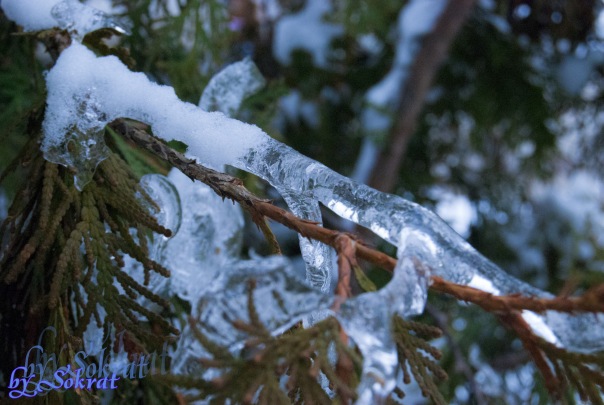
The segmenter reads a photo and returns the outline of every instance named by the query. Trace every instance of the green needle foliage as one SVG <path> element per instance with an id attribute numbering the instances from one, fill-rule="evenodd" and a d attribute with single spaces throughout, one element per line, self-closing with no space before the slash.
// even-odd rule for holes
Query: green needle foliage
<path id="1" fill-rule="evenodd" d="M 439 405 L 447 403 L 440 392 L 437 385 L 439 382 L 447 379 L 447 373 L 439 366 L 437 362 L 442 356 L 440 351 L 428 343 L 428 340 L 434 339 L 442 335 L 442 331 L 436 327 L 417 322 L 405 320 L 396 316 L 393 320 L 394 324 L 394 335 L 397 346 L 398 355 L 400 360 L 403 373 L 403 380 L 405 384 L 409 384 L 412 377 L 418 384 L 424 397 L 429 397 L 434 403 Z"/>
<path id="2" fill-rule="evenodd" d="M 44 160 L 38 145 L 38 137 L 31 137 L 18 156 L 2 175 L 17 168 L 21 169 L 24 180 L 0 228 L 0 236 L 3 243 L 0 255 L 0 294 L 10 298 L 0 304 L 3 321 L 0 325 L 0 335 L 3 336 L 0 357 L 11 360 L 2 364 L 4 375 L 10 375 L 10 364 L 19 364 L 27 348 L 31 347 L 44 327 L 51 326 L 71 337 L 75 348 L 91 320 L 103 326 L 99 308 L 103 308 L 106 313 L 104 320 L 105 326 L 112 325 L 119 331 L 128 331 L 134 351 L 153 350 L 178 331 L 163 317 L 141 304 L 140 296 L 159 306 L 167 314 L 170 307 L 166 300 L 152 293 L 147 286 L 151 271 L 168 278 L 169 271 L 149 257 L 148 241 L 154 233 L 169 236 L 172 232 L 158 224 L 149 209 L 154 203 L 141 187 L 125 162 L 115 152 L 99 164 L 93 180 L 80 192 L 75 188 L 70 170 Z M 122 270 L 125 254 L 139 262 L 144 272 L 144 286 Z M 30 127 L 38 127 L 34 133 L 40 134 L 39 115 L 34 113 Z M 45 348 L 51 352 L 57 351 L 66 341 L 57 341 L 58 346 Z"/>
<path id="3" fill-rule="evenodd" d="M 192 330 L 196 338 L 208 352 L 209 357 L 197 359 L 203 370 L 215 370 L 219 376 L 209 381 L 193 376 L 157 376 L 157 380 L 188 389 L 186 399 L 191 402 L 201 399 L 209 399 L 211 404 L 221 404 L 228 400 L 238 403 L 277 404 L 320 404 L 347 403 L 358 396 L 355 391 L 360 379 L 363 360 L 360 354 L 348 344 L 340 326 L 335 318 L 328 318 L 308 328 L 295 327 L 280 336 L 272 336 L 260 320 L 253 297 L 254 282 L 250 282 L 248 292 L 248 311 L 250 322 L 234 321 L 233 326 L 249 335 L 239 352 L 218 344 L 207 337 L 196 320 L 189 320 Z M 441 329 L 395 317 L 393 321 L 395 339 L 402 368 L 404 384 L 410 384 L 412 378 L 418 383 L 425 397 L 430 397 L 436 404 L 447 404 L 437 388 L 437 382 L 447 378 L 445 371 L 440 368 L 436 362 L 441 356 L 439 351 L 429 344 L 427 340 L 441 336 Z M 335 394 L 331 398 L 322 387 L 320 375 L 327 379 L 329 389 Z M 400 397 L 404 396 L 403 390 L 399 386 L 393 393 Z"/>
<path id="4" fill-rule="evenodd" d="M 220 376 L 209 381 L 193 376 L 180 376 L 156 377 L 169 380 L 172 384 L 197 391 L 187 396 L 186 400 L 210 399 L 212 404 L 222 404 L 229 400 L 239 403 L 280 404 L 331 404 L 335 401 L 353 399 L 357 396 L 355 392 L 362 361 L 357 352 L 342 341 L 339 323 L 333 318 L 329 318 L 309 328 L 295 327 L 281 336 L 272 336 L 259 319 L 253 297 L 254 282 L 248 288 L 248 310 L 250 322 L 235 321 L 234 326 L 250 335 L 240 352 L 235 353 L 208 338 L 194 320 L 189 321 L 195 336 L 212 357 L 198 360 L 202 368 L 218 370 Z M 330 388 L 337 394 L 335 399 L 330 398 L 321 385 L 320 374 L 324 375 L 329 381 Z M 332 349 L 338 360 L 335 365 L 330 358 Z M 343 364 L 349 367 L 353 374 L 340 370 Z"/>
<path id="5" fill-rule="evenodd" d="M 602 394 L 604 391 L 604 352 L 594 353 L 589 354 L 569 352 L 559 348 L 553 344 L 539 338 L 538 342 L 540 349 L 544 352 L 555 375 L 559 383 L 558 389 L 558 393 L 561 394 L 570 389 L 578 394 L 581 401 L 593 404 L 604 404 L 604 398 Z"/>

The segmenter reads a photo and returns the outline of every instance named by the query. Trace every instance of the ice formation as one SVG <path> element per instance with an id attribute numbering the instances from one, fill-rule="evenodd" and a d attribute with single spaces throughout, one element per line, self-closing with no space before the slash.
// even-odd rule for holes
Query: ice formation
<path id="1" fill-rule="evenodd" d="M 180 101 L 171 87 L 151 83 L 143 73 L 133 73 L 114 56 L 98 58 L 83 45 L 74 42 L 61 56 L 46 77 L 48 92 L 46 115 L 43 125 L 45 136 L 41 146 L 47 160 L 76 168 L 77 184 L 81 189 L 91 175 L 91 171 L 104 157 L 104 146 L 100 132 L 108 122 L 120 117 L 127 117 L 151 124 L 155 133 L 166 139 L 179 139 L 196 151 L 195 155 L 202 161 L 217 166 L 233 161 L 259 142 L 266 136 L 259 128 L 234 120 L 225 120 L 224 114 L 204 112 L 194 105 Z M 227 134 L 239 134 L 246 136 L 232 137 Z M 86 142 L 77 142 L 82 138 Z"/>
<path id="2" fill-rule="evenodd" d="M 229 118 L 220 112 L 211 113 L 179 100 L 171 88 L 152 83 L 141 73 L 132 73 L 115 57 L 98 57 L 75 41 L 61 56 L 47 76 L 48 102 L 43 128 L 45 135 L 42 146 L 46 159 L 72 166 L 98 163 L 99 155 L 92 152 L 103 148 L 101 139 L 93 137 L 79 143 L 71 137 L 74 132 L 95 133 L 115 118 L 127 117 L 151 124 L 155 135 L 167 140 L 176 139 L 188 144 L 188 156 L 216 165 L 228 164 L 253 173 L 267 180 L 283 194 L 293 212 L 304 218 L 321 222 L 320 202 L 340 216 L 367 228 L 398 248 L 398 262 L 391 282 L 379 291 L 360 295 L 343 303 L 336 315 L 363 353 L 365 360 L 359 394 L 359 404 L 379 402 L 394 388 L 397 359 L 390 332 L 390 317 L 395 314 L 406 316 L 422 312 L 430 275 L 436 275 L 455 283 L 470 285 L 497 294 L 518 293 L 531 296 L 551 296 L 510 276 L 482 256 L 432 212 L 400 197 L 379 192 L 342 176 L 271 138 L 258 128 Z M 220 324 L 225 318 L 244 318 L 246 282 L 252 275 L 256 279 L 261 320 L 277 332 L 310 311 L 325 309 L 331 301 L 331 280 L 336 274 L 333 249 L 310 241 L 302 247 L 308 270 L 307 278 L 317 289 L 310 288 L 292 274 L 281 258 L 262 259 L 263 263 L 239 261 L 231 264 L 231 270 L 215 274 L 215 281 L 200 298 L 197 316 L 206 321 L 206 327 L 222 343 L 235 344 L 239 339 L 236 331 Z M 543 316 L 524 312 L 525 318 L 537 333 L 570 350 L 587 352 L 604 349 L 604 315 L 573 315 L 550 312 Z M 194 209 L 193 215 L 202 215 L 212 202 Z M 203 230 L 202 237 L 215 237 L 210 230 Z M 71 155 L 70 143 L 75 142 L 76 156 Z M 280 294 L 285 305 L 281 305 L 274 293 Z M 180 252 L 172 254 L 183 258 L 190 255 Z M 215 212 L 219 216 L 233 213 Z M 183 223 L 181 231 L 190 225 Z"/>
<path id="3" fill-rule="evenodd" d="M 397 196 L 382 193 L 340 175 L 271 138 L 258 128 L 229 118 L 220 113 L 208 113 L 192 105 L 179 101 L 171 88 L 150 83 L 144 75 L 131 72 L 114 57 L 98 58 L 81 45 L 74 43 L 61 56 L 47 77 L 49 93 L 47 114 L 44 121 L 45 137 L 43 147 L 47 153 L 49 144 L 61 144 L 68 129 L 82 125 L 100 128 L 117 117 L 129 117 L 149 123 L 157 136 L 167 139 L 179 139 L 189 145 L 188 155 L 216 164 L 229 164 L 253 173 L 267 180 L 283 193 L 293 211 L 304 218 L 320 220 L 319 201 L 342 217 L 366 227 L 404 252 L 406 244 L 430 246 L 430 254 L 418 254 L 423 269 L 455 283 L 477 285 L 486 280 L 490 291 L 496 294 L 520 293 L 537 296 L 549 295 L 511 277 L 478 253 L 431 211 Z M 412 313 L 423 306 L 427 277 L 416 278 L 417 265 L 401 265 L 386 291 L 397 290 L 397 294 L 382 292 L 366 294 L 347 305 L 356 305 L 345 314 L 365 313 L 360 308 L 373 300 L 391 309 L 391 313 Z M 550 312 L 539 327 L 550 328 L 561 344 L 572 350 L 589 351 L 603 348 L 604 339 L 604 319 L 588 315 L 575 316 Z M 393 352 L 384 341 L 383 351 L 377 351 L 373 344 L 376 334 L 383 338 L 389 331 L 389 323 L 380 323 L 382 329 L 374 327 L 368 330 L 352 328 L 350 333 L 361 349 L 369 362 L 376 363 L 371 372 L 364 373 L 363 387 L 367 387 L 369 396 L 382 397 L 392 379 L 390 360 Z M 333 250 L 316 245 L 306 246 L 309 273 L 307 277 L 317 286 L 327 282 L 335 273 Z M 86 94 L 98 111 L 91 115 L 98 121 L 90 121 L 90 115 L 78 113 L 80 94 Z M 413 296 L 399 293 L 409 283 L 400 281 L 417 282 Z M 352 317 L 352 321 L 342 317 L 344 325 L 367 324 L 367 319 Z M 371 380 L 386 382 L 384 386 L 373 384 Z M 376 357 L 377 353 L 391 353 Z"/>
<path id="4" fill-rule="evenodd" d="M 2 0 L 1 7 L 8 18 L 20 25 L 27 31 L 33 31 L 49 29 L 56 27 L 68 30 L 76 38 L 80 39 L 88 33 L 101 28 L 111 28 L 123 33 L 129 32 L 125 22 L 116 20 L 107 14 L 93 7 L 83 4 L 76 0 Z"/>
<path id="5" fill-rule="evenodd" d="M 75 179 L 76 187 L 81 190 L 91 179 L 95 169 L 99 162 L 106 158 L 107 151 L 102 138 L 103 127 L 98 127 L 97 122 L 104 120 L 103 113 L 97 104 L 97 100 L 89 95 L 97 89 L 93 87 L 82 92 L 70 94 L 72 111 L 82 117 L 77 126 L 66 127 L 59 143 L 48 143 L 44 149 L 45 158 L 50 161 L 72 167 L 76 171 Z M 112 28 L 121 33 L 127 33 L 126 23 L 118 21 L 107 14 L 94 8 L 83 4 L 76 0 L 39 0 L 35 1 L 25 0 L 3 0 L 1 6 L 7 17 L 21 25 L 28 31 L 48 29 L 58 27 L 69 31 L 74 39 L 80 40 L 88 33 L 101 28 Z"/>
<path id="6" fill-rule="evenodd" d="M 229 268 L 234 261 L 238 260 L 242 244 L 242 232 L 244 223 L 241 208 L 230 201 L 223 200 L 204 184 L 194 183 L 187 177 L 174 168 L 167 178 L 174 184 L 179 193 L 183 209 L 181 229 L 167 243 L 161 261 L 172 273 L 170 278 L 171 286 L 171 292 L 195 305 L 199 296 L 203 294 L 204 290 L 208 285 L 207 280 L 214 280 L 222 270 Z"/>
<path id="7" fill-rule="evenodd" d="M 58 23 L 59 27 L 67 30 L 75 39 L 81 39 L 88 33 L 103 28 L 111 28 L 121 33 L 129 33 L 128 24 L 124 21 L 119 21 L 100 10 L 83 4 L 76 0 L 65 0 L 56 4 L 51 10 L 51 15 Z"/>
<path id="8" fill-rule="evenodd" d="M 225 68 L 211 79 L 203 93 L 198 106 L 207 111 L 219 111 L 232 118 L 240 108 L 243 100 L 261 89 L 264 85 L 265 81 L 257 67 L 250 58 L 245 58 L 244 60 L 230 65 Z"/>

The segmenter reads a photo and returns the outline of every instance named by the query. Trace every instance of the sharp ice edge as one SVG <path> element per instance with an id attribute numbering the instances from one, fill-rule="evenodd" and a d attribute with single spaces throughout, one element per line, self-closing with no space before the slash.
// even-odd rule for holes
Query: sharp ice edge
<path id="1" fill-rule="evenodd" d="M 244 99 L 252 95 L 262 88 L 266 82 L 259 70 L 251 59 L 248 57 L 241 61 L 229 65 L 217 74 L 213 76 L 204 90 L 198 106 L 206 111 L 219 111 L 230 117 L 234 117 L 238 111 Z"/>

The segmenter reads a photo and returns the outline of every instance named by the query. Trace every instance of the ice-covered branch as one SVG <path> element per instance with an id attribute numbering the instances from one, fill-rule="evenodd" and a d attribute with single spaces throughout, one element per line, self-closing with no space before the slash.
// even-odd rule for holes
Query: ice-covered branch
<path id="1" fill-rule="evenodd" d="M 388 255 L 366 246 L 352 235 L 324 228 L 318 224 L 299 218 L 263 199 L 256 197 L 245 188 L 242 181 L 232 176 L 209 169 L 184 156 L 153 137 L 137 124 L 118 119 L 109 126 L 140 147 L 148 150 L 169 162 L 192 179 L 202 181 L 213 189 L 220 197 L 232 199 L 247 209 L 255 221 L 262 221 L 265 216 L 290 228 L 306 238 L 316 239 L 334 248 L 338 253 L 338 263 L 339 275 L 335 293 L 344 299 L 352 297 L 349 287 L 351 275 L 351 268 L 356 265 L 355 255 L 389 271 L 395 268 L 396 260 Z M 559 377 L 553 375 L 547 365 L 542 345 L 525 318 L 535 320 L 526 313 L 524 318 L 521 311 L 544 312 L 550 310 L 569 312 L 587 311 L 596 312 L 604 312 L 604 285 L 599 286 L 578 297 L 541 298 L 519 295 L 497 296 L 479 289 L 446 281 L 439 277 L 432 275 L 430 288 L 434 291 L 451 295 L 458 299 L 476 304 L 485 310 L 497 314 L 504 324 L 518 334 L 552 389 L 557 382 Z M 334 308 L 337 312 L 342 302 L 335 300 Z M 421 262 L 413 265 L 421 267 Z M 382 304 L 376 301 L 375 305 Z"/>
<path id="2" fill-rule="evenodd" d="M 239 178 L 207 168 L 173 149 L 152 136 L 140 124 L 120 119 L 109 124 L 110 128 L 136 145 L 149 151 L 177 168 L 193 180 L 197 180 L 206 184 L 220 196 L 235 201 L 247 210 L 256 221 L 266 217 L 291 229 L 306 238 L 315 239 L 332 247 L 342 254 L 343 259 L 351 256 L 351 250 L 359 258 L 391 272 L 395 269 L 396 260 L 374 248 L 367 246 L 355 236 L 349 233 L 325 228 L 314 222 L 302 219 L 275 205 L 270 201 L 256 196 L 247 189 Z M 541 298 L 516 294 L 499 296 L 473 287 L 453 283 L 436 276 L 431 276 L 430 288 L 433 291 L 450 295 L 460 300 L 475 304 L 489 312 L 500 313 L 527 310 L 538 312 L 553 310 L 564 312 L 604 312 L 604 285 L 597 286 L 578 297 Z M 340 296 L 351 296 L 345 292 Z"/>

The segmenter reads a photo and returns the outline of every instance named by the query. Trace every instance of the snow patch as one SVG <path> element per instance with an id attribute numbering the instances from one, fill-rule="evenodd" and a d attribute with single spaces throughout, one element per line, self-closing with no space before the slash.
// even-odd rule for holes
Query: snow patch
<path id="1" fill-rule="evenodd" d="M 284 16 L 276 23 L 273 45 L 273 52 L 276 59 L 285 66 L 291 62 L 291 52 L 297 49 L 303 49 L 312 55 L 314 64 L 319 67 L 325 68 L 329 66 L 328 56 L 330 51 L 330 44 L 334 38 L 343 34 L 343 30 L 341 26 L 323 21 L 325 15 L 333 10 L 330 2 L 322 0 L 307 0 L 303 9 L 297 13 Z"/>

